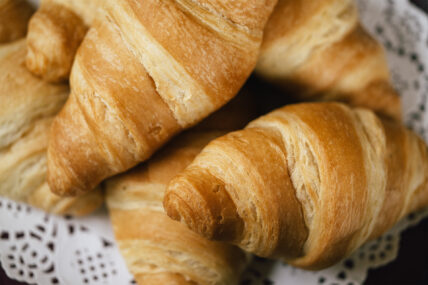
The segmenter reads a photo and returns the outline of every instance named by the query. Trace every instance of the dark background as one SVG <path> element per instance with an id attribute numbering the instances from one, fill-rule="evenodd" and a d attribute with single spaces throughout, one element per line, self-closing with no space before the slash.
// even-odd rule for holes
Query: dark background
<path id="1" fill-rule="evenodd" d="M 424 219 L 418 225 L 407 230 L 401 235 L 400 247 L 397 259 L 387 265 L 374 270 L 370 270 L 365 285 L 370 285 L 389 284 L 387 285 L 402 284 L 417 285 L 421 284 L 428 285 L 428 219 Z M 0 265 L 0 285 L 27 285 L 13 280 L 8 279 Z M 428 0 L 412 0 L 410 1 L 423 10 L 428 14 Z M 313 0 L 317 1 L 321 0 Z"/>

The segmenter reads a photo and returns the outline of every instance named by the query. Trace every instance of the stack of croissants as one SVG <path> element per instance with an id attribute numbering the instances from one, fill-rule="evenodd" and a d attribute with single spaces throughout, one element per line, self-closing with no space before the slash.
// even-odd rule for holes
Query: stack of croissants
<path id="1" fill-rule="evenodd" d="M 91 213 L 106 201 L 118 246 L 137 284 L 237 284 L 252 255 L 281 260 L 300 268 L 316 270 L 331 266 L 349 255 L 364 243 L 380 236 L 406 215 L 428 205 L 428 156 L 425 141 L 402 125 L 400 97 L 392 86 L 383 47 L 361 26 L 354 0 L 42 0 L 37 10 L 24 0 L 0 0 L 0 195 L 35 206 L 51 213 L 80 216 Z M 273 103 L 284 98 L 300 102 L 283 106 Z M 258 81 L 257 88 L 246 81 L 255 71 L 250 81 Z"/>

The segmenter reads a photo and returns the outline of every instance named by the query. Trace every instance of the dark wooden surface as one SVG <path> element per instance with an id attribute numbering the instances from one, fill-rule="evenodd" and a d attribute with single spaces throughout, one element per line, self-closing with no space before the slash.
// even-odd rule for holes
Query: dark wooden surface
<path id="1" fill-rule="evenodd" d="M 365 285 L 392 285 L 396 284 L 403 285 L 428 285 L 428 219 L 425 219 L 416 226 L 405 231 L 402 235 L 398 257 L 396 260 L 387 265 L 374 270 L 370 270 Z M 28 285 L 28 284 L 23 283 L 12 280 L 7 277 L 1 266 L 0 267 L 0 285 Z M 414 4 L 423 10 L 428 14 L 428 0 L 411 0 Z"/>

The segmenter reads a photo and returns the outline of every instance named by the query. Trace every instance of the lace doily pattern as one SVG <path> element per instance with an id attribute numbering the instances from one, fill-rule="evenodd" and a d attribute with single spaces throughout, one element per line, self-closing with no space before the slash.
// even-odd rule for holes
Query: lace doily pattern
<path id="1" fill-rule="evenodd" d="M 401 95 L 404 112 L 404 120 L 407 125 L 422 136 L 428 142 L 428 135 L 427 131 L 428 123 L 428 119 L 426 110 L 427 106 L 428 86 L 428 17 L 410 3 L 406 1 L 378 1 L 360 0 L 360 12 L 363 23 L 371 32 L 383 45 L 386 49 L 388 61 L 392 76 L 393 83 Z"/>
<path id="2" fill-rule="evenodd" d="M 111 231 L 108 227 L 107 213 L 103 211 L 91 218 L 78 220 L 68 217 L 61 217 L 50 215 L 26 205 L 1 198 L 0 203 L 0 261 L 3 268 L 11 278 L 31 284 L 132 284 L 132 277 L 128 272 L 113 240 Z M 108 230 L 99 230 L 104 227 Z"/>
<path id="3" fill-rule="evenodd" d="M 32 284 L 135 284 L 124 263 L 115 244 L 111 228 L 105 210 L 83 219 L 77 219 L 49 215 L 23 204 L 0 198 L 0 259 L 1 265 L 9 277 Z M 428 141 L 428 117 L 427 113 L 428 79 L 428 18 L 419 10 L 406 1 L 400 0 L 357 0 L 363 24 L 385 47 L 394 85 L 401 93 L 404 110 L 404 119 L 407 125 L 420 134 Z M 366 278 L 368 270 L 385 264 L 395 259 L 398 251 L 400 234 L 406 228 L 417 223 L 428 215 L 428 209 L 417 213 L 411 214 L 380 238 L 364 245 L 349 258 L 326 270 L 315 272 L 300 270 L 279 262 L 256 258 L 244 274 L 241 283 L 243 285 L 295 284 L 333 284 L 342 285 L 361 284 Z"/>

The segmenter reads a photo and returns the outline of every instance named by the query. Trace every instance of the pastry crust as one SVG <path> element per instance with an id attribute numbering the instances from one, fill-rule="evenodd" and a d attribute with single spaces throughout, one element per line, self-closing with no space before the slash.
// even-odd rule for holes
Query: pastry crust
<path id="1" fill-rule="evenodd" d="M 399 96 L 390 83 L 390 75 L 382 46 L 360 25 L 357 10 L 353 0 L 332 0 L 322 1 L 300 0 L 279 0 L 274 12 L 265 29 L 265 35 L 256 69 L 257 74 L 279 85 L 301 100 L 317 100 L 340 101 L 356 106 L 369 108 L 381 114 L 401 120 L 401 105 Z"/>
<path id="2" fill-rule="evenodd" d="M 164 201 L 165 210 L 170 217 L 183 222 L 193 230 L 210 239 L 228 241 L 236 244 L 246 250 L 261 256 L 283 259 L 295 266 L 311 269 L 325 268 L 344 258 L 365 242 L 379 236 L 407 214 L 428 205 L 428 156 L 425 143 L 416 135 L 398 123 L 391 120 L 380 118 L 367 109 L 353 109 L 338 103 L 309 103 L 285 106 L 250 123 L 244 130 L 230 133 L 211 142 L 182 173 L 175 177 L 168 186 Z"/>
<path id="3" fill-rule="evenodd" d="M 236 95 L 255 65 L 262 38 L 262 29 L 276 1 L 268 0 L 253 0 L 248 8 L 243 2 L 234 8 L 232 15 L 252 17 L 257 7 L 262 16 L 257 16 L 257 24 L 244 22 L 239 26 L 212 6 L 205 6 L 196 1 L 119 0 L 106 2 L 106 15 L 93 25 L 78 51 L 71 76 L 72 93 L 65 107 L 54 121 L 48 153 L 48 179 L 51 190 L 60 195 L 74 195 L 91 190 L 104 179 L 126 170 L 145 160 L 157 149 L 180 131 L 192 126 L 219 108 Z M 236 37 L 228 37 L 231 30 Z"/>
<path id="4" fill-rule="evenodd" d="M 47 160 L 46 153 L 49 129 L 55 115 L 62 107 L 67 97 L 69 89 L 67 85 L 50 85 L 33 76 L 24 66 L 25 50 L 25 39 L 0 47 L 0 67 L 2 71 L 0 75 L 0 99 L 2 103 L 0 109 L 0 195 L 19 201 L 28 203 L 49 212 L 60 214 L 82 215 L 90 213 L 101 205 L 103 201 L 103 197 L 99 189 L 84 196 L 73 198 L 63 198 L 51 193 L 46 181 Z"/>
<path id="5" fill-rule="evenodd" d="M 32 73 L 50 82 L 58 82 L 68 80 L 74 58 L 77 51 L 89 27 L 101 10 L 102 0 L 43 0 L 40 7 L 30 20 L 27 41 L 27 45 L 26 66 Z"/>
<path id="6" fill-rule="evenodd" d="M 105 181 L 108 207 L 114 230 L 120 249 L 130 270 L 138 284 L 231 284 L 237 284 L 239 277 L 249 258 L 236 247 L 217 242 L 211 242 L 199 236 L 184 225 L 169 218 L 163 210 L 162 204 L 164 192 L 169 181 L 189 164 L 204 146 L 211 140 L 231 130 L 241 128 L 257 115 L 255 101 L 250 92 L 245 86 L 243 91 L 224 107 L 206 119 L 202 123 L 174 139 L 146 163 L 142 164 L 128 172 Z"/>
<path id="7" fill-rule="evenodd" d="M 190 230 L 184 225 L 169 218 L 164 212 L 162 206 L 163 195 L 167 184 L 171 178 L 186 167 L 203 147 L 206 143 L 225 132 L 201 132 L 194 131 L 182 135 L 174 140 L 149 161 L 127 173 L 108 180 L 105 185 L 107 190 L 107 202 L 117 242 L 130 271 L 135 277 L 138 284 L 202 284 L 238 284 L 239 277 L 248 260 L 245 254 L 236 247 L 223 243 L 208 241 Z"/>
<path id="8" fill-rule="evenodd" d="M 0 44 L 14 41 L 21 38 L 25 37 L 27 30 L 27 25 L 30 18 L 34 11 L 33 7 L 25 0 L 0 0 Z"/>

